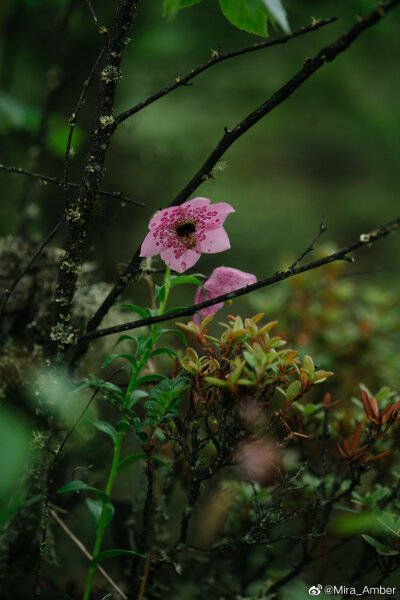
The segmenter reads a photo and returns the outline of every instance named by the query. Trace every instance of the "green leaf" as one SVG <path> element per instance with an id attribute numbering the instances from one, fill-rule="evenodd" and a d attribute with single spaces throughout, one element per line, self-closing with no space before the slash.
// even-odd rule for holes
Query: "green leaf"
<path id="1" fill-rule="evenodd" d="M 80 423 L 83 424 L 91 424 L 100 431 L 110 436 L 112 440 L 114 445 L 115 445 L 117 441 L 118 433 L 112 425 L 107 422 L 100 420 L 86 419 Z"/>
<path id="2" fill-rule="evenodd" d="M 132 408 L 139 400 L 143 398 L 148 397 L 149 393 L 141 389 L 133 391 L 126 405 L 130 408 Z"/>
<path id="3" fill-rule="evenodd" d="M 126 308 L 134 312 L 140 316 L 141 318 L 146 319 L 148 315 L 147 314 L 145 310 L 140 307 L 136 305 L 130 304 L 121 304 L 120 307 Z"/>
<path id="4" fill-rule="evenodd" d="M 375 548 L 379 554 L 384 555 L 398 555 L 399 551 L 388 548 L 384 546 L 381 542 L 370 536 L 365 534 L 362 534 L 362 538 Z"/>
<path id="5" fill-rule="evenodd" d="M 178 336 L 182 341 L 187 348 L 188 344 L 188 343 L 184 334 L 180 331 L 172 329 L 160 329 L 157 334 L 155 338 L 155 342 L 156 341 L 161 337 L 164 335 L 169 334 L 174 334 Z"/>
<path id="6" fill-rule="evenodd" d="M 144 459 L 146 458 L 146 454 L 142 453 L 138 453 L 136 454 L 132 454 L 126 457 L 120 461 L 117 467 L 117 469 L 119 469 L 124 466 L 133 461 L 140 459 Z"/>
<path id="7" fill-rule="evenodd" d="M 151 456 L 151 459 L 155 462 L 161 465 L 166 467 L 166 468 L 172 472 L 173 472 L 173 468 L 167 463 L 161 459 L 157 457 L 153 456 Z"/>
<path id="8" fill-rule="evenodd" d="M 174 358 L 175 358 L 179 361 L 180 359 L 179 355 L 174 351 L 172 349 L 166 348 L 159 348 L 153 351 L 152 351 L 148 358 L 150 358 L 154 356 L 162 354 L 166 354 Z"/>
<path id="9" fill-rule="evenodd" d="M 177 276 L 172 279 L 171 280 L 171 287 L 186 283 L 193 284 L 202 288 L 205 297 L 206 299 L 207 293 L 202 281 L 194 276 L 183 275 L 181 276 Z"/>
<path id="10" fill-rule="evenodd" d="M 119 469 L 123 466 L 125 466 L 130 462 L 140 459 L 146 459 L 146 454 L 142 453 L 137 453 L 139 454 L 133 454 L 128 456 L 120 461 L 117 468 Z M 173 472 L 173 468 L 167 463 L 161 459 L 157 457 L 153 456 L 149 457 L 155 462 L 165 467 L 172 472 Z"/>
<path id="11" fill-rule="evenodd" d="M 145 556 L 131 550 L 114 549 L 99 553 L 96 557 L 93 558 L 91 562 L 91 566 L 97 566 L 98 563 L 104 559 L 121 555 L 133 555 L 138 556 L 141 558 L 145 558 Z"/>
<path id="12" fill-rule="evenodd" d="M 86 498 L 85 502 L 96 527 L 98 527 L 102 511 L 103 503 L 101 500 L 94 500 L 90 498 Z M 109 502 L 106 507 L 106 512 L 105 529 L 110 524 L 113 518 L 115 511 L 114 506 Z"/>
<path id="13" fill-rule="evenodd" d="M 161 286 L 155 285 L 155 290 L 154 299 L 156 300 L 158 299 L 160 303 L 164 301 L 166 296 L 166 286 L 164 285 Z"/>
<path id="14" fill-rule="evenodd" d="M 291 29 L 288 20 L 286 10 L 282 4 L 281 0 L 263 0 L 268 12 L 271 16 L 273 20 L 277 23 L 286 34 L 291 34 Z"/>
<path id="15" fill-rule="evenodd" d="M 163 16 L 169 15 L 171 17 L 175 16 L 178 11 L 183 8 L 188 7 L 196 3 L 198 3 L 202 0 L 164 0 L 164 7 Z"/>
<path id="16" fill-rule="evenodd" d="M 26 495 L 26 491 L 21 491 L 23 492 L 18 492 L 13 496 L 5 507 L 0 512 L 0 529 L 9 521 L 15 516 L 23 503 Z"/>
<path id="17" fill-rule="evenodd" d="M 157 374 L 153 374 L 151 375 L 147 375 L 142 377 L 136 382 L 136 386 L 142 385 L 146 383 L 150 383 L 154 382 L 155 379 L 162 380 L 168 379 L 167 377 L 162 375 Z"/>
<path id="18" fill-rule="evenodd" d="M 219 0 L 220 7 L 224 15 L 233 25 L 250 33 L 262 36 L 263 37 L 268 37 L 267 26 L 267 10 L 262 0 Z"/>
<path id="19" fill-rule="evenodd" d="M 104 368 L 110 364 L 115 358 L 124 358 L 129 361 L 133 368 L 134 369 L 138 368 L 137 367 L 137 362 L 133 356 L 129 354 L 124 353 L 122 354 L 110 354 L 105 361 L 102 366 L 102 368 Z"/>
<path id="20" fill-rule="evenodd" d="M 138 438 L 141 443 L 146 443 L 148 440 L 148 436 L 146 432 L 144 431 L 143 424 L 140 418 L 136 416 L 134 416 L 134 417 L 130 419 L 130 423 Z"/>
<path id="21" fill-rule="evenodd" d="M 97 495 L 103 502 L 110 502 L 109 496 L 100 490 L 89 485 L 84 482 L 78 480 L 74 480 L 61 488 L 56 493 L 62 493 L 85 490 L 91 491 Z"/>

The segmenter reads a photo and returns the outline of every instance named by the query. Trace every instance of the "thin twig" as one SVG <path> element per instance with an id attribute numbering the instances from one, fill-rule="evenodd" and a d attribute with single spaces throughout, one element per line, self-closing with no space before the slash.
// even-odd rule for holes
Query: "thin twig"
<path id="1" fill-rule="evenodd" d="M 45 247 L 53 238 L 64 222 L 66 217 L 64 213 L 63 215 L 52 230 L 40 244 L 31 258 L 19 274 L 15 278 L 11 284 L 5 291 L 2 299 L 0 305 L 0 316 L 1 316 L 9 298 L 17 286 L 19 282 L 29 269 L 30 269 Z"/>
<path id="2" fill-rule="evenodd" d="M 39 558 L 35 578 L 35 600 L 40 600 L 40 580 L 47 535 L 47 528 L 49 512 L 49 507 L 54 474 L 56 468 L 61 454 L 67 442 L 83 417 L 98 393 L 100 388 L 97 388 L 93 393 L 81 413 L 75 421 L 73 425 L 61 443 L 54 452 L 53 462 L 48 471 L 46 482 L 46 486 L 43 497 L 42 512 L 43 510 L 42 527 L 42 537 L 39 549 Z M 122 368 L 120 368 L 104 381 L 109 381 L 116 375 L 122 371 Z"/>
<path id="3" fill-rule="evenodd" d="M 10 173 L 20 174 L 41 180 L 47 183 L 52 183 L 62 187 L 64 186 L 64 180 L 56 177 L 52 177 L 41 174 L 17 167 L 4 165 L 0 163 L 0 169 Z M 99 190 L 98 194 L 109 197 L 138 206 L 145 207 L 144 203 L 125 197 L 122 192 L 110 192 L 103 190 Z M 80 184 L 68 182 L 68 187 L 77 189 L 81 188 Z"/>
<path id="4" fill-rule="evenodd" d="M 295 261 L 289 268 L 289 270 L 292 270 L 301 262 L 304 257 L 315 249 L 315 245 L 319 239 L 327 230 L 327 229 L 324 224 L 324 220 L 322 216 L 321 219 L 320 224 L 318 232 L 310 244 L 304 251 Z"/>
<path id="5" fill-rule="evenodd" d="M 52 507 L 49 511 L 51 515 L 70 538 L 78 547 L 89 560 L 92 560 L 92 556 L 83 544 L 72 532 L 62 520 Z M 97 568 L 99 571 L 105 578 L 120 596 L 125 600 L 127 600 L 127 597 L 124 593 L 113 580 L 103 568 L 98 563 Z"/>
<path id="6" fill-rule="evenodd" d="M 87 91 L 90 85 L 93 76 L 97 68 L 105 50 L 105 46 L 104 45 L 92 68 L 88 77 L 84 82 L 77 104 L 69 120 L 69 130 L 65 154 L 64 165 L 64 180 L 63 184 L 64 192 L 64 203 L 66 210 L 68 205 L 68 174 L 71 145 L 73 134 L 77 120 L 78 114 L 81 108 Z M 91 4 L 89 0 L 87 1 L 92 10 Z M 96 22 L 98 21 L 94 15 Z"/>
<path id="7" fill-rule="evenodd" d="M 154 466 L 151 460 L 151 455 L 147 455 L 146 466 L 147 492 L 143 510 L 142 527 L 140 537 L 138 544 L 138 551 L 141 555 L 146 552 L 146 547 L 150 526 L 150 522 L 152 510 L 154 493 Z M 139 559 L 140 555 L 139 554 L 133 558 L 129 579 L 128 600 L 135 600 L 138 592 L 138 581 L 137 574 L 140 563 Z M 147 561 L 145 567 L 147 566 Z"/>
<path id="8" fill-rule="evenodd" d="M 242 48 L 228 53 L 222 54 L 217 51 L 213 51 L 210 59 L 206 62 L 193 69 L 185 75 L 177 77 L 172 83 L 131 108 L 118 115 L 115 119 L 115 127 L 125 120 L 151 104 L 160 98 L 163 97 L 177 88 L 183 86 L 187 86 L 188 82 L 206 70 L 215 65 L 226 60 L 242 55 L 251 53 L 262 49 L 280 44 L 284 44 L 292 39 L 316 30 L 337 20 L 337 16 L 324 19 L 319 19 L 314 21 L 309 25 L 303 27 L 288 35 L 283 35 L 277 38 Z"/>
<path id="9" fill-rule="evenodd" d="M 390 0 L 381 4 L 366 16 L 358 19 L 357 23 L 331 45 L 324 48 L 312 59 L 306 59 L 305 63 L 301 70 L 265 102 L 249 115 L 230 132 L 227 128 L 223 137 L 198 171 L 172 202 L 170 206 L 180 205 L 209 177 L 212 170 L 229 147 L 260 120 L 281 104 L 319 69 L 327 63 L 333 61 L 337 56 L 348 48 L 364 31 L 382 19 L 387 12 L 399 4 L 400 0 Z M 140 248 L 138 248 L 124 272 L 107 296 L 87 325 L 88 332 L 95 330 L 128 283 L 137 279 L 138 267 L 140 263 Z M 81 354 L 85 351 L 86 347 L 81 347 Z"/>
<path id="10" fill-rule="evenodd" d="M 92 16 L 96 26 L 98 26 L 98 19 L 93 8 L 93 6 L 90 0 L 86 0 L 86 3 Z"/>
<path id="11" fill-rule="evenodd" d="M 303 266 L 292 268 L 285 271 L 277 272 L 273 275 L 267 278 L 229 293 L 202 302 L 183 309 L 162 315 L 139 320 L 99 330 L 89 331 L 80 338 L 80 341 L 86 341 L 92 339 L 158 323 L 171 320 L 179 319 L 185 316 L 190 316 L 203 309 L 228 300 L 247 294 L 256 290 L 290 278 L 294 276 L 336 261 L 343 260 L 349 262 L 354 262 L 354 260 L 349 254 L 384 237 L 400 228 L 400 217 L 385 225 L 360 236 L 358 240 L 345 248 L 319 259 L 313 261 Z"/>

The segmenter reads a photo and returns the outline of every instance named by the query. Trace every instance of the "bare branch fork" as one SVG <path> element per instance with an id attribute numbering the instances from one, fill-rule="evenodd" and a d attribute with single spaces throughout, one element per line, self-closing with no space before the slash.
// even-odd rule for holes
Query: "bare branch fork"
<path id="1" fill-rule="evenodd" d="M 221 53 L 217 51 L 212 51 L 212 57 L 206 62 L 193 69 L 185 75 L 177 77 L 174 82 L 149 97 L 148 98 L 122 113 L 115 118 L 115 126 L 117 126 L 122 122 L 128 118 L 179 87 L 190 85 L 187 83 L 206 70 L 219 63 L 241 55 L 248 54 L 272 46 L 285 44 L 290 40 L 313 31 L 315 31 L 337 20 L 336 16 L 330 18 L 314 20 L 310 25 L 301 28 L 288 35 L 283 35 L 271 40 L 266 41 L 239 49 L 228 53 Z"/>
<path id="2" fill-rule="evenodd" d="M 259 121 L 282 103 L 317 71 L 326 64 L 333 61 L 337 56 L 346 50 L 367 29 L 378 22 L 391 10 L 399 4 L 400 0 L 387 0 L 386 2 L 382 2 L 366 16 L 360 17 L 356 24 L 332 44 L 320 50 L 314 58 L 306 60 L 302 68 L 284 85 L 263 104 L 250 114 L 231 130 L 226 128 L 223 136 L 202 166 L 189 182 L 179 193 L 169 206 L 181 205 L 203 182 L 209 178 L 213 168 L 232 144 Z M 140 253 L 140 248 L 138 248 L 132 258 L 121 277 L 116 283 L 87 325 L 87 333 L 85 339 L 88 340 L 94 330 L 98 327 L 102 320 L 129 282 L 135 281 L 139 277 Z"/>
<path id="3" fill-rule="evenodd" d="M 400 228 L 400 217 L 383 226 L 361 235 L 357 241 L 342 249 L 320 259 L 315 260 L 303 266 L 297 267 L 298 262 L 308 253 L 312 250 L 313 245 L 326 229 L 321 223 L 319 232 L 314 241 L 289 269 L 285 271 L 277 272 L 273 275 L 267 278 L 229 293 L 202 302 L 183 309 L 172 312 L 159 316 L 142 319 L 116 326 L 88 332 L 81 337 L 79 341 L 83 342 L 100 337 L 106 336 L 137 328 L 192 315 L 201 310 L 222 302 L 247 294 L 256 290 L 290 278 L 294 276 L 317 268 L 330 263 L 341 260 L 354 263 L 354 259 L 349 254 L 364 246 L 369 245 L 397 230 Z"/>

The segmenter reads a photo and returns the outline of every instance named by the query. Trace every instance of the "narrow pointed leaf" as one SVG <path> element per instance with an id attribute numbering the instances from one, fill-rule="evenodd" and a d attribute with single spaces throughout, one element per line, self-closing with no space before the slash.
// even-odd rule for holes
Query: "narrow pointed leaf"
<path id="1" fill-rule="evenodd" d="M 90 498 L 86 498 L 85 502 L 88 508 L 90 514 L 94 522 L 96 527 L 98 526 L 100 519 L 102 511 L 103 503 L 99 500 L 94 500 Z M 105 527 L 108 527 L 112 520 L 115 512 L 114 506 L 109 502 L 106 507 L 106 516 Z"/>
<path id="2" fill-rule="evenodd" d="M 124 308 L 126 308 L 134 312 L 144 319 L 147 318 L 147 315 L 145 310 L 138 306 L 131 304 L 121 304 L 120 306 Z"/>
<path id="3" fill-rule="evenodd" d="M 84 490 L 91 491 L 97 495 L 101 500 L 108 503 L 110 500 L 109 496 L 100 490 L 89 485 L 84 482 L 78 480 L 74 480 L 61 488 L 56 493 L 64 493 L 69 492 L 80 491 Z"/>
<path id="4" fill-rule="evenodd" d="M 98 563 L 107 558 L 123 555 L 131 555 L 138 556 L 141 558 L 145 558 L 145 556 L 139 553 L 130 550 L 114 549 L 99 553 L 96 557 L 93 558 L 91 562 L 91 566 L 97 566 Z"/>
<path id="5" fill-rule="evenodd" d="M 88 424 L 92 425 L 100 431 L 108 435 L 112 439 L 114 446 L 117 441 L 118 433 L 112 425 L 107 422 L 100 420 L 89 419 L 85 419 L 81 424 Z"/>

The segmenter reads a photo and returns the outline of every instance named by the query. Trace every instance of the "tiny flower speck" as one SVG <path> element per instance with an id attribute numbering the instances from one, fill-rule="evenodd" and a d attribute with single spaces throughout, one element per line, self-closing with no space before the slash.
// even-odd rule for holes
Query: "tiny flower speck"
<path id="1" fill-rule="evenodd" d="M 159 254 L 166 264 L 172 269 L 181 273 L 194 265 L 200 257 L 201 253 L 218 253 L 230 248 L 229 238 L 223 226 L 226 216 L 235 210 L 227 203 L 217 203 L 210 206 L 210 199 L 198 197 L 179 206 L 166 208 L 157 212 L 149 223 L 149 231 L 141 247 L 141 257 L 147 257 Z"/>

